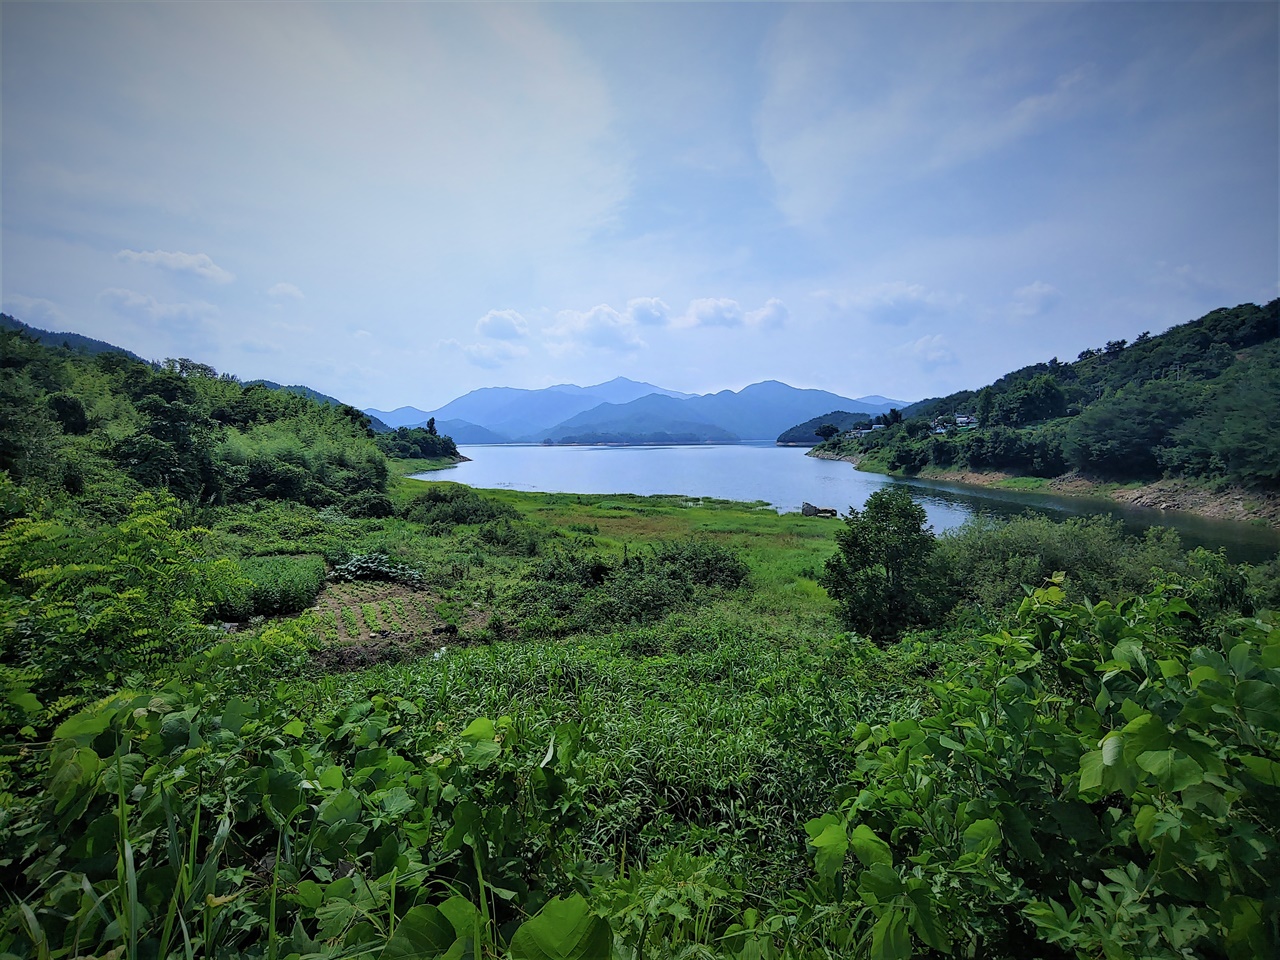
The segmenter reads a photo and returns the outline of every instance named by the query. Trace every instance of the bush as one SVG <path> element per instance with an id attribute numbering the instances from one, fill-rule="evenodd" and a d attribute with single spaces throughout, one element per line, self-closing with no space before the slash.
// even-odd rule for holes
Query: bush
<path id="1" fill-rule="evenodd" d="M 433 483 L 427 490 L 414 496 L 401 510 L 401 517 L 425 525 L 434 533 L 444 533 L 456 526 L 464 524 L 478 524 L 498 519 L 518 517 L 518 512 L 510 506 L 482 497 L 469 487 L 451 483 Z"/>
<path id="2" fill-rule="evenodd" d="M 393 560 L 384 552 L 374 552 L 354 555 L 334 567 L 333 578 L 339 581 L 371 580 L 398 582 L 419 590 L 424 586 L 424 580 L 420 572 L 407 565 Z"/>

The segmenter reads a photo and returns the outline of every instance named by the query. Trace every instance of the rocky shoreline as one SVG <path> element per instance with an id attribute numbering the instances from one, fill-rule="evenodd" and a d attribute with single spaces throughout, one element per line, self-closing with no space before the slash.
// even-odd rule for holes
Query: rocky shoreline
<path id="1" fill-rule="evenodd" d="M 1039 489 L 1057 495 L 1109 499 L 1127 506 L 1186 512 L 1213 519 L 1237 522 L 1262 522 L 1275 529 L 1280 529 L 1280 494 L 1231 487 L 1215 490 L 1201 484 L 1183 479 L 1171 478 L 1131 486 L 1097 481 L 1076 473 L 1070 473 L 1049 480 Z M 1011 488 L 1007 482 L 1019 479 L 1019 475 L 998 471 L 931 471 L 920 478 L 982 486 Z M 826 453 L 809 453 L 816 458 L 849 462 L 857 469 L 861 458 L 857 456 L 838 456 Z"/>

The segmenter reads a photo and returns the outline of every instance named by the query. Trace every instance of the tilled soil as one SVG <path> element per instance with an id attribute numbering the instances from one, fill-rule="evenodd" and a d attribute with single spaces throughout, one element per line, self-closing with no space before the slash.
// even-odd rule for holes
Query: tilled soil
<path id="1" fill-rule="evenodd" d="M 472 607 L 459 607 L 441 603 L 441 597 L 430 591 L 416 590 L 402 584 L 360 581 L 327 585 L 313 609 L 318 620 L 323 645 L 313 653 L 313 661 L 326 672 L 346 672 L 365 669 L 379 663 L 398 663 L 428 655 L 446 646 L 460 645 L 480 631 L 488 621 L 489 612 Z"/>

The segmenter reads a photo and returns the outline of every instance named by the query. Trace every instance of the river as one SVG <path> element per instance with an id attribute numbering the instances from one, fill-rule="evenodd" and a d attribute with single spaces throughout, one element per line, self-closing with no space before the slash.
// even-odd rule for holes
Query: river
<path id="1" fill-rule="evenodd" d="M 593 494 L 672 494 L 762 503 L 784 512 L 798 511 L 803 502 L 836 508 L 843 514 L 851 507 L 861 508 L 871 493 L 888 484 L 908 484 L 926 511 L 935 533 L 956 527 L 975 514 L 1012 516 L 1030 509 L 1057 517 L 1103 514 L 1119 519 L 1135 535 L 1154 525 L 1175 528 L 1186 546 L 1223 547 L 1233 562 L 1262 562 L 1280 553 L 1280 532 L 1265 527 L 1210 519 L 1187 513 L 1121 506 L 1110 500 L 1004 490 L 928 480 L 892 478 L 856 470 L 847 462 L 808 458 L 803 448 L 778 447 L 771 443 L 745 443 L 728 445 L 652 446 L 552 446 L 517 444 L 464 446 L 459 451 L 472 459 L 451 469 L 418 475 L 421 480 L 461 482 L 477 488 Z"/>

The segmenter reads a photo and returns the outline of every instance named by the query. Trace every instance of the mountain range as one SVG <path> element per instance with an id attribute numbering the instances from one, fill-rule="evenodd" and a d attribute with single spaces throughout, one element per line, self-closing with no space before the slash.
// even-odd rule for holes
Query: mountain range
<path id="1" fill-rule="evenodd" d="M 386 411 L 370 408 L 363 411 L 392 427 L 419 426 L 434 416 L 438 430 L 463 443 L 549 442 L 554 443 L 693 443 L 771 440 L 794 425 L 835 409 L 874 416 L 906 403 L 878 396 L 849 399 L 826 391 L 796 388 L 777 381 L 763 381 L 736 391 L 727 390 L 705 395 L 687 394 L 620 377 L 588 388 L 566 383 L 537 390 L 500 387 L 477 389 L 430 412 L 409 406 Z"/>

